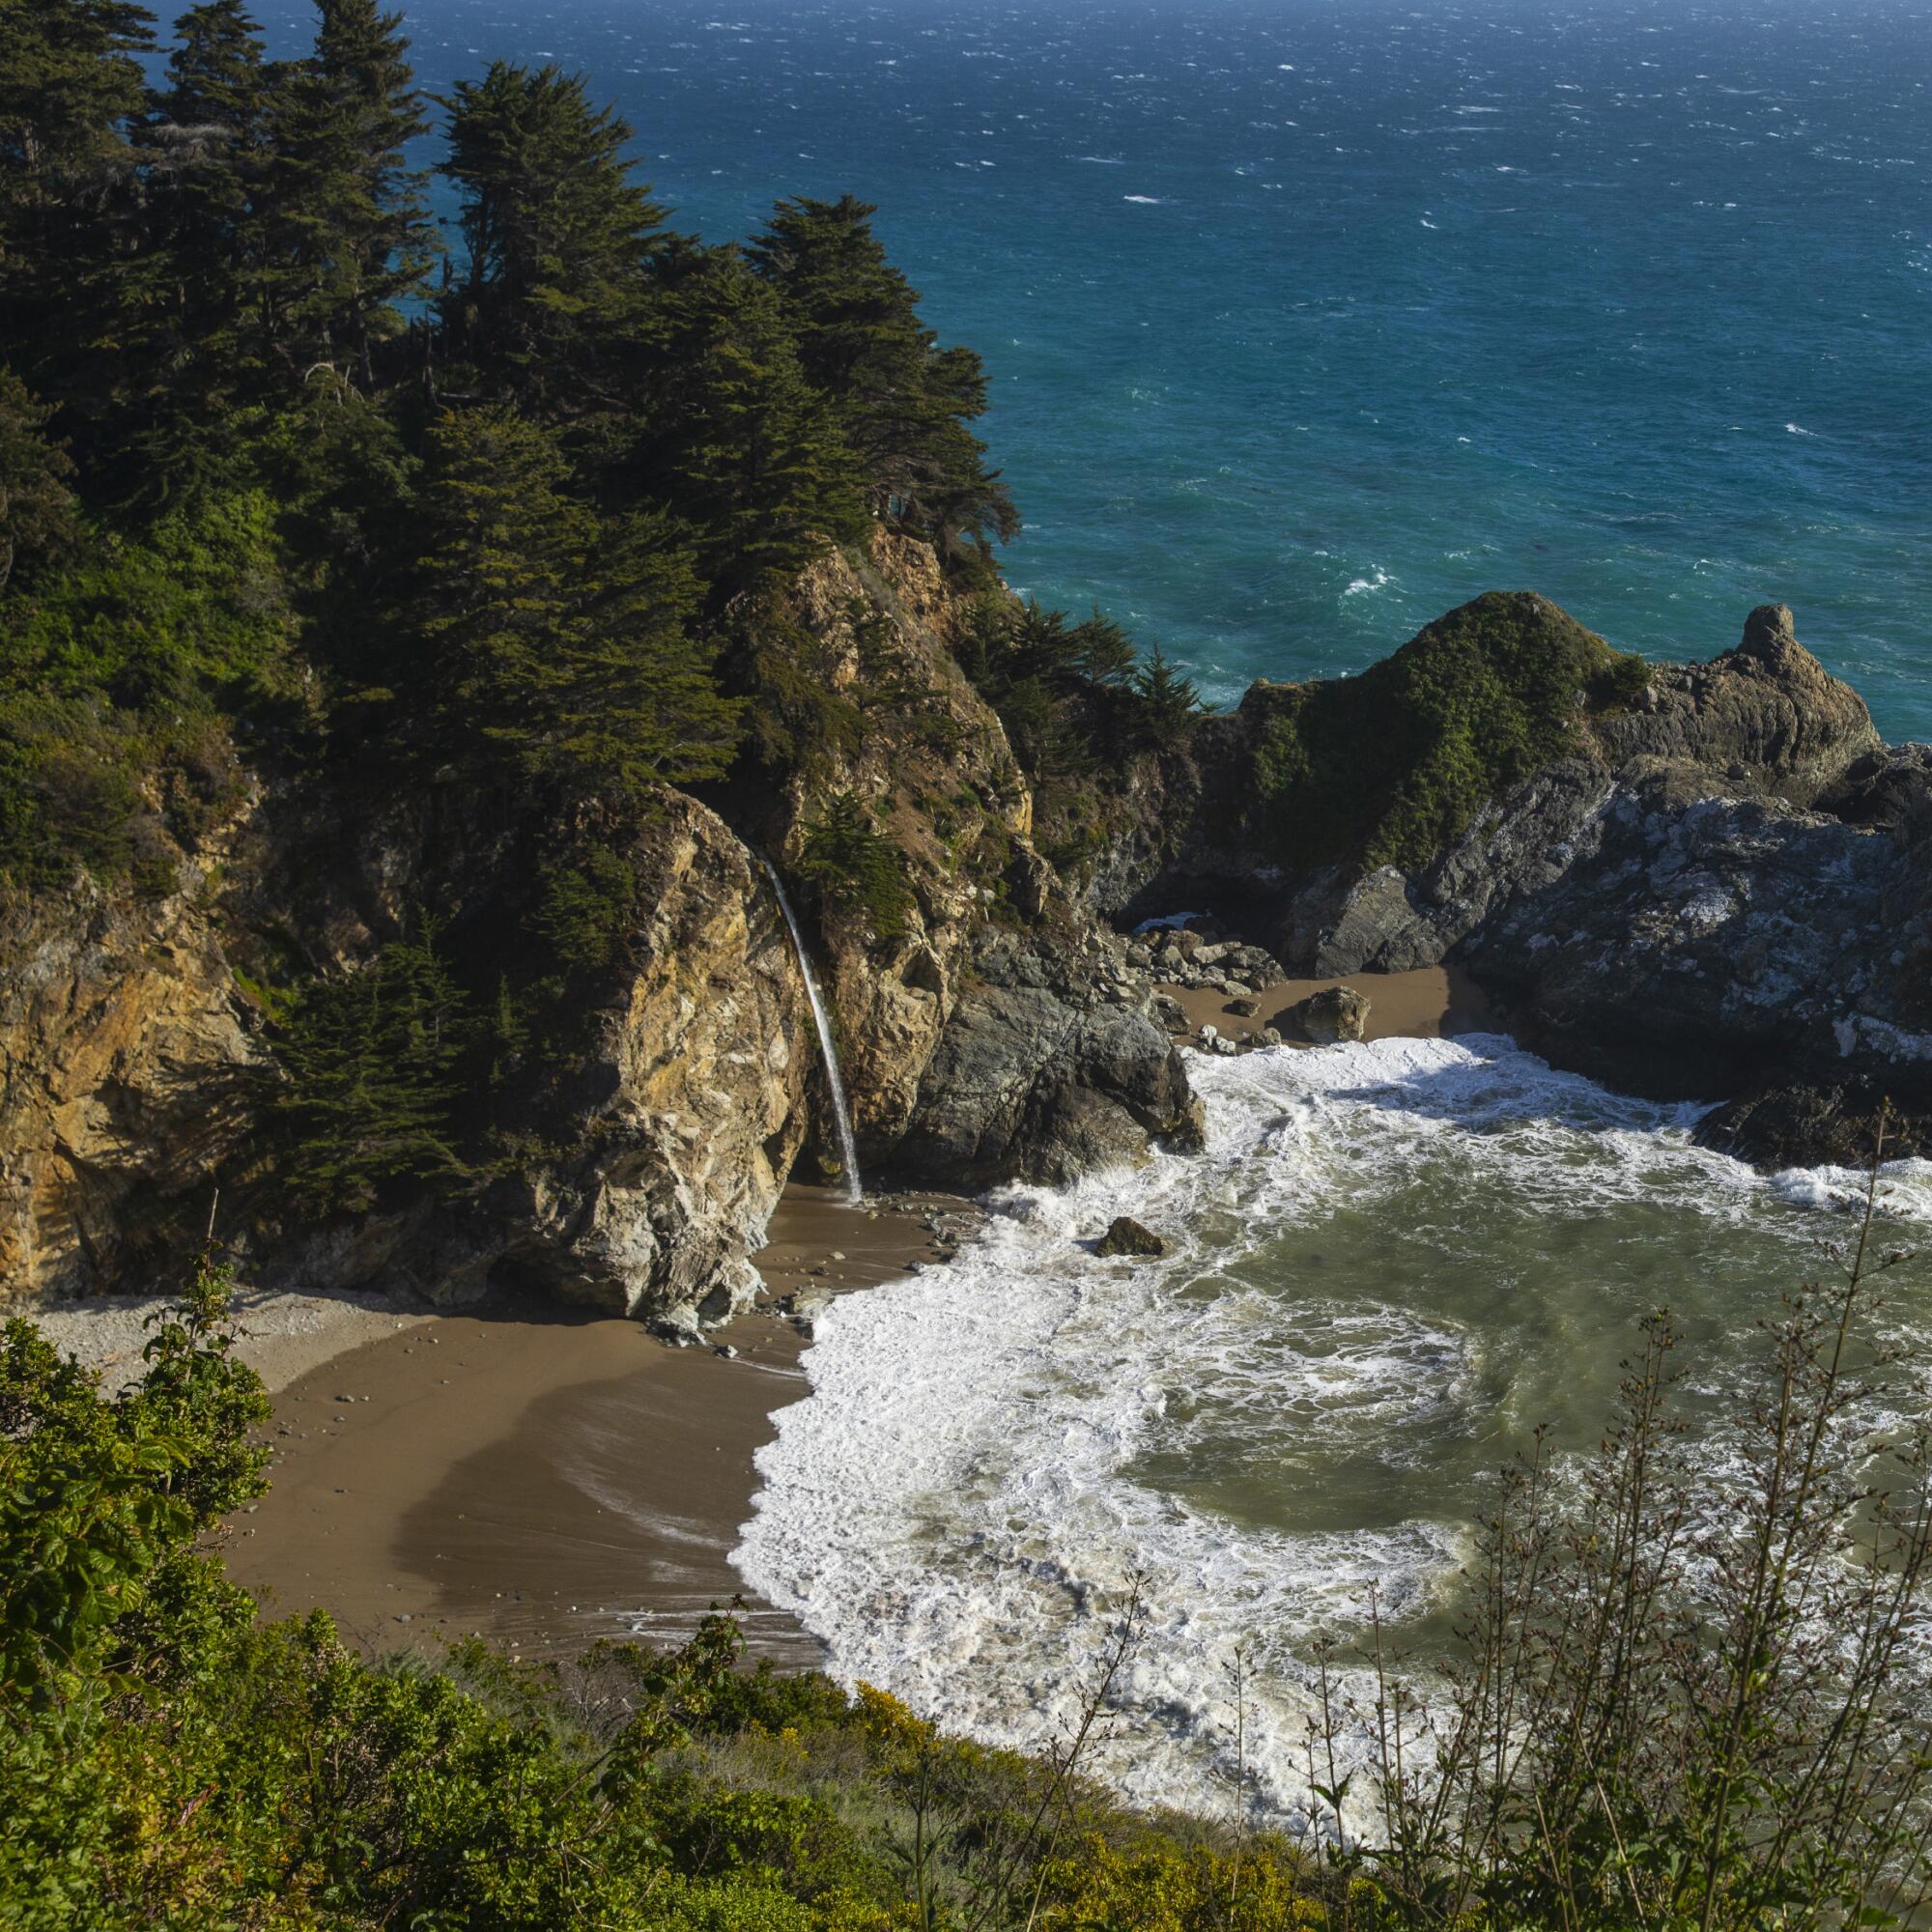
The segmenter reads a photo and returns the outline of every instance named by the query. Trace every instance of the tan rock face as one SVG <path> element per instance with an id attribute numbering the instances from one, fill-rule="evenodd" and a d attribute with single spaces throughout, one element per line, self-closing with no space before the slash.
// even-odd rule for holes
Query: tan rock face
<path id="1" fill-rule="evenodd" d="M 527 1225 L 511 1237 L 510 1251 L 565 1294 L 626 1313 L 660 1318 L 701 1306 L 713 1317 L 754 1286 L 749 1263 L 804 1136 L 818 1057 L 803 982 L 777 902 L 741 843 L 712 811 L 687 797 L 668 793 L 661 820 L 643 835 L 636 855 L 650 909 L 597 1028 L 597 1046 L 582 1084 L 592 1098 L 578 1122 L 574 1151 L 526 1177 Z"/>
<path id="2" fill-rule="evenodd" d="M 46 898 L 0 926 L 0 1297 L 73 1293 L 140 1286 L 145 1229 L 156 1214 L 194 1214 L 193 1196 L 247 1132 L 249 1116 L 242 1076 L 258 1059 L 220 943 L 192 893 L 147 904 L 109 896 L 82 882 L 63 903 Z"/>
<path id="3" fill-rule="evenodd" d="M 1034 806 L 998 717 L 965 676 L 952 653 L 969 607 L 948 587 L 931 547 L 881 530 L 867 553 L 830 553 L 805 573 L 796 591 L 799 615 L 829 650 L 834 685 L 865 711 L 867 727 L 856 744 L 825 759 L 795 788 L 777 845 L 787 860 L 796 860 L 810 825 L 830 797 L 857 796 L 899 848 L 917 902 L 903 933 L 881 939 L 858 922 L 827 921 L 828 988 L 837 1018 L 842 1065 L 862 1150 L 883 1150 L 899 1140 L 912 1117 L 923 1076 L 956 1003 L 964 951 L 993 901 L 1040 864 L 1026 845 Z M 867 694 L 889 689 L 892 702 L 867 709 Z"/>

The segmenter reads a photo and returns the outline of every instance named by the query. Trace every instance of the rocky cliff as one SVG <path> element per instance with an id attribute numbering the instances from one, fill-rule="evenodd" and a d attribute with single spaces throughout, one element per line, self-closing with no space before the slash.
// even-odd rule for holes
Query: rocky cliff
<path id="1" fill-rule="evenodd" d="M 449 1300 L 506 1279 L 674 1326 L 721 1317 L 755 1285 L 749 1261 L 800 1151 L 826 1148 L 826 1093 L 802 977 L 761 854 L 789 877 L 826 984 L 864 1155 L 949 1181 L 1065 1176 L 1093 1161 L 1136 1157 L 1153 1134 L 1198 1130 L 1184 1071 L 1147 1006 L 1101 1000 L 1088 968 L 1099 928 L 1031 845 L 1032 800 L 999 721 L 961 672 L 952 651 L 967 607 L 927 548 L 881 530 L 867 548 L 826 554 L 771 619 L 787 673 L 810 679 L 776 785 L 721 790 L 713 804 L 667 789 L 625 841 L 601 835 L 625 916 L 570 980 L 551 989 L 541 1046 L 498 1039 L 463 1174 L 357 1207 L 307 1214 L 285 1205 L 293 1150 L 278 1138 L 280 979 L 294 984 L 353 980 L 431 906 L 480 994 L 516 972 L 519 929 L 554 916 L 539 895 L 565 829 L 527 820 L 514 800 L 292 772 L 259 775 L 231 823 L 174 855 L 181 890 L 159 900 L 88 887 L 14 906 L 0 936 L 0 1129 L 6 1194 L 0 1293 L 69 1293 L 146 1286 L 203 1227 L 218 1191 L 224 1231 L 257 1277 L 308 1286 L 386 1284 Z"/>
<path id="2" fill-rule="evenodd" d="M 1207 724 L 1177 787 L 1192 808 L 1170 831 L 1157 864 L 1126 883 L 1147 901 L 1241 892 L 1265 910 L 1249 920 L 1291 966 L 1327 976 L 1463 962 L 1525 1041 L 1559 1062 L 1634 1090 L 1723 1102 L 1704 1131 L 1742 1155 L 1774 1163 L 1861 1156 L 1881 1100 L 1892 1099 L 1898 1147 L 1932 1147 L 1932 756 L 1924 747 L 1885 748 L 1861 700 L 1798 641 L 1789 610 L 1753 611 L 1739 643 L 1705 664 L 1662 667 L 1606 698 L 1577 687 L 1564 729 L 1524 775 L 1497 779 L 1435 851 L 1392 865 L 1359 849 L 1307 865 L 1296 826 L 1255 811 L 1267 778 L 1256 704 Z M 1545 605 L 1532 622 L 1558 643 L 1568 619 Z M 1481 618 L 1506 600 L 1482 600 L 1465 610 Z M 1396 736 L 1413 731 L 1415 720 L 1382 720 Z"/>

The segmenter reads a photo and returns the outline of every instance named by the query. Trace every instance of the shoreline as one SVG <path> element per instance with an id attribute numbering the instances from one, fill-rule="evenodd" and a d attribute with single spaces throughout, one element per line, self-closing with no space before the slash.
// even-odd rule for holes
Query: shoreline
<path id="1" fill-rule="evenodd" d="M 221 1545 L 229 1574 L 276 1616 L 325 1608 L 355 1646 L 376 1655 L 475 1634 L 527 1657 L 569 1655 L 598 1637 L 680 1642 L 711 1605 L 738 1606 L 752 1654 L 793 1668 L 822 1662 L 823 1650 L 793 1617 L 750 1594 L 729 1562 L 760 1483 L 753 1459 L 775 1435 L 774 1414 L 810 1392 L 802 1362 L 814 1299 L 875 1285 L 945 1257 L 980 1211 L 971 1201 L 933 1192 L 888 1197 L 857 1210 L 830 1188 L 789 1186 L 755 1261 L 767 1286 L 758 1303 L 696 1347 L 672 1348 L 637 1321 L 524 1298 L 495 1298 L 459 1311 L 429 1311 L 372 1295 L 239 1295 L 242 1355 L 272 1392 L 270 1492 L 228 1524 Z M 1490 1015 L 1466 986 L 1440 969 L 1348 979 L 1372 992 L 1368 1037 L 1431 1037 L 1486 1027 Z M 44 1310 L 37 1317 L 55 1341 L 112 1371 L 138 1368 L 147 1301 Z M 1261 1025 L 1332 980 L 1282 980 L 1263 991 Z M 1189 1036 L 1224 1017 L 1222 994 L 1183 991 Z"/>
<path id="2" fill-rule="evenodd" d="M 527 1657 L 570 1655 L 599 1637 L 681 1642 L 710 1606 L 738 1605 L 752 1653 L 793 1667 L 819 1662 L 819 1647 L 793 1619 L 749 1594 L 728 1562 L 758 1483 L 753 1458 L 772 1435 L 771 1414 L 809 1392 L 800 1365 L 812 1297 L 894 1278 L 948 1250 L 952 1232 L 978 1210 L 957 1198 L 920 1193 L 855 1210 L 829 1190 L 795 1186 L 781 1203 L 757 1263 L 767 1284 L 762 1302 L 692 1348 L 671 1347 L 637 1321 L 521 1298 L 420 1317 L 405 1327 L 363 1339 L 288 1380 L 275 1394 L 270 1493 L 229 1524 L 223 1551 L 229 1574 L 280 1616 L 324 1607 L 357 1647 L 374 1654 L 476 1634 Z"/>

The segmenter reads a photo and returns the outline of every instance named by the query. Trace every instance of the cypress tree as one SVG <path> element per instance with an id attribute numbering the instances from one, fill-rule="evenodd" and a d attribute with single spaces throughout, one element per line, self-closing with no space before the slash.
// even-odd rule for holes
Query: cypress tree
<path id="1" fill-rule="evenodd" d="M 375 385 L 374 349 L 404 330 L 397 304 L 422 294 L 436 247 L 422 195 L 423 177 L 405 166 L 405 145 L 428 129 L 397 14 L 382 14 L 373 0 L 318 0 L 321 24 L 310 59 L 274 72 L 270 134 L 272 156 L 264 189 L 266 257 L 261 294 L 268 334 L 299 381 L 324 365 L 369 389 Z"/>
<path id="2" fill-rule="evenodd" d="M 918 297 L 869 229 L 875 208 L 847 194 L 834 204 L 803 197 L 781 202 L 747 252 L 757 270 L 781 296 L 807 379 L 831 400 L 839 428 L 863 467 L 875 510 L 948 547 L 958 533 L 1006 539 L 1017 532 L 1017 516 L 1002 485 L 983 468 L 984 447 L 965 427 L 985 410 L 985 380 L 979 357 L 967 349 L 942 349 L 918 315 Z"/>
<path id="3" fill-rule="evenodd" d="M 138 438 L 137 489 L 149 499 L 171 497 L 221 480 L 233 463 L 237 412 L 261 389 L 265 353 L 256 323 L 262 245 L 255 204 L 265 172 L 269 84 L 259 31 L 240 0 L 205 0 L 177 19 L 165 88 L 141 139 L 150 156 L 151 226 L 157 256 L 145 355 L 151 388 L 140 412 L 148 419 Z"/>
<path id="4" fill-rule="evenodd" d="M 1132 678 L 1132 688 L 1139 701 L 1135 738 L 1141 746 L 1163 750 L 1179 742 L 1190 721 L 1202 707 L 1197 687 L 1169 664 L 1159 646 L 1155 645 L 1142 668 Z"/>
<path id="5" fill-rule="evenodd" d="M 0 592 L 5 590 L 13 573 L 25 564 L 54 558 L 75 536 L 72 497 L 68 486 L 72 468 L 63 452 L 49 443 L 42 432 L 47 413 L 13 373 L 0 365 Z"/>
<path id="6" fill-rule="evenodd" d="M 437 928 L 431 923 L 414 940 L 392 943 L 372 963 L 345 980 L 317 981 L 298 1001 L 275 1050 L 287 1081 L 275 1094 L 275 1108 L 292 1131 L 298 1154 L 282 1185 L 298 1205 L 360 1213 L 375 1206 L 385 1184 L 398 1180 L 449 1183 L 464 1179 L 467 1171 L 456 1150 L 455 1103 L 462 1089 L 454 1069 L 476 1031 L 468 1001 L 436 950 Z"/>
<path id="7" fill-rule="evenodd" d="M 135 306 L 128 287 L 131 258 L 139 239 L 137 158 L 128 132 L 145 105 L 140 57 L 152 44 L 152 14 L 126 0 L 10 0 L 0 11 L 0 339 L 16 370 L 61 414 L 64 433 L 82 437 L 110 412 L 119 390 L 124 330 Z"/>
<path id="8" fill-rule="evenodd" d="M 698 525 L 701 563 L 726 594 L 797 573 L 828 540 L 861 541 L 868 526 L 858 465 L 827 403 L 806 379 L 778 296 L 730 249 L 721 249 L 686 266 L 663 298 L 666 321 L 658 400 L 639 457 L 645 492 Z"/>
<path id="9" fill-rule="evenodd" d="M 720 695 L 711 670 L 716 652 L 693 631 L 704 591 L 680 532 L 662 516 L 632 514 L 603 525 L 588 506 L 566 492 L 568 469 L 553 435 L 508 409 L 490 407 L 442 414 L 434 428 L 421 555 L 418 625 L 449 736 L 577 798 L 596 793 L 631 801 L 655 782 L 688 782 L 722 775 L 736 744 L 738 705 Z"/>
<path id="10" fill-rule="evenodd" d="M 534 71 L 498 62 L 478 82 L 459 81 L 451 99 L 449 156 L 440 169 L 459 190 L 468 267 L 439 305 L 453 351 L 504 377 L 519 395 L 552 410 L 611 404 L 625 351 L 640 329 L 649 291 L 646 272 L 665 216 L 622 156 L 632 129 L 610 108 L 592 109 L 582 78 L 550 67 Z"/>

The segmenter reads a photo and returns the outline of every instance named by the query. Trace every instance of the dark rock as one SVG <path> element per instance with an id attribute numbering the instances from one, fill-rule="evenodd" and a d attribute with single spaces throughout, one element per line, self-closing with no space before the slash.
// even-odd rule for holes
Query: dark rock
<path id="1" fill-rule="evenodd" d="M 1095 1247 L 1095 1253 L 1102 1257 L 1128 1256 L 1157 1258 L 1167 1253 L 1167 1242 L 1135 1219 L 1122 1215 L 1115 1218 Z"/>
<path id="2" fill-rule="evenodd" d="M 1227 1012 L 1241 1017 L 1252 1017 L 1259 1013 L 1260 1008 L 1259 1000 L 1251 996 L 1244 996 L 1231 999 L 1224 1009 Z"/>
<path id="3" fill-rule="evenodd" d="M 1201 1108 L 1168 1036 L 1146 1015 L 1124 1008 L 1079 1004 L 1078 980 L 1063 958 L 997 948 L 980 959 L 980 980 L 964 990 L 923 1078 L 911 1123 L 895 1158 L 911 1173 L 954 1185 L 1017 1178 L 1060 1183 L 1090 1168 L 1140 1159 L 1153 1136 L 1198 1147 L 1202 1129 Z"/>
<path id="4" fill-rule="evenodd" d="M 1362 1039 L 1372 1007 L 1368 998 L 1352 987 L 1336 987 L 1314 993 L 1291 1009 L 1291 1016 L 1309 1039 L 1320 1045 Z"/>

